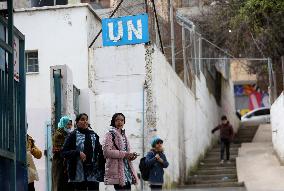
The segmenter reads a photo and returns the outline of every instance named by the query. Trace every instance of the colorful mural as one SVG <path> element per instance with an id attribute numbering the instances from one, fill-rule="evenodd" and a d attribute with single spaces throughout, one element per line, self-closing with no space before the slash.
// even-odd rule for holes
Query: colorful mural
<path id="1" fill-rule="evenodd" d="M 261 91 L 259 87 L 257 87 L 254 83 L 253 85 L 249 84 L 245 84 L 241 85 L 235 85 L 234 87 L 234 91 L 235 97 L 241 97 L 239 96 L 246 97 L 247 97 L 248 100 L 246 108 L 244 108 L 240 109 L 241 116 L 248 112 L 255 109 L 262 107 L 270 107 L 269 100 L 269 95 L 267 92 L 263 91 Z"/>

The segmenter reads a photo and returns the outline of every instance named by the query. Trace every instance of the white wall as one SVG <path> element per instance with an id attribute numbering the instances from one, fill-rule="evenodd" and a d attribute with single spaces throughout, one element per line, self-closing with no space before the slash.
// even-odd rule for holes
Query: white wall
<path id="1" fill-rule="evenodd" d="M 272 136 L 272 140 L 274 148 L 276 151 L 281 161 L 284 162 L 284 120 L 283 115 L 284 117 L 284 97 L 283 93 L 282 93 L 273 104 L 271 107 L 271 116 Z"/>
<path id="2" fill-rule="evenodd" d="M 135 45 L 131 46 L 109 47 L 95 49 L 93 58 L 95 78 L 94 82 L 95 100 L 95 128 L 99 135 L 104 135 L 108 128 L 112 115 L 116 112 L 122 112 L 126 114 L 126 129 L 134 151 L 141 153 L 142 151 L 143 97 L 143 85 L 146 80 L 147 86 L 145 93 L 145 98 L 144 102 L 145 106 L 145 132 L 153 136 L 149 132 L 153 127 L 157 129 L 157 133 L 164 141 L 165 151 L 170 163 L 169 167 L 166 171 L 166 179 L 169 183 L 178 182 L 180 176 L 179 172 L 181 156 L 185 156 L 186 160 L 186 171 L 190 169 L 196 162 L 199 157 L 211 143 L 212 138 L 211 131 L 218 123 L 222 113 L 221 109 L 217 104 L 214 97 L 210 94 L 207 88 L 205 77 L 201 74 L 200 79 L 196 79 L 196 99 L 192 91 L 186 88 L 159 50 L 154 47 L 154 52 L 149 54 L 148 49 L 153 49 L 142 45 Z M 231 94 L 231 86 L 225 86 L 223 90 L 228 92 L 223 95 L 225 99 L 224 103 L 228 100 L 233 100 L 233 94 Z M 180 135 L 182 127 L 184 128 L 184 143 L 185 149 L 180 149 Z M 229 107 L 225 110 L 231 114 L 234 113 L 234 107 Z M 149 139 L 145 142 L 145 146 L 149 148 Z M 136 168 L 138 168 L 138 161 L 136 161 Z"/>
<path id="3" fill-rule="evenodd" d="M 95 108 L 95 129 L 100 136 L 104 136 L 110 127 L 111 118 L 114 113 L 121 112 L 126 115 L 126 130 L 131 142 L 139 142 L 135 138 L 141 139 L 142 115 L 142 106 L 143 102 L 142 98 L 143 86 L 145 79 L 145 57 L 144 59 L 145 50 L 144 45 L 137 45 L 135 46 L 111 47 L 96 49 L 94 53 L 94 69 L 96 74 L 95 77 L 95 98 L 94 102 Z M 134 143 L 133 149 L 137 152 L 141 152 L 142 145 L 136 144 Z"/>
<path id="4" fill-rule="evenodd" d="M 234 87 L 234 85 L 231 79 L 230 80 L 226 80 L 222 79 L 222 88 L 221 107 L 221 113 L 227 116 L 234 129 L 235 134 L 237 132 L 240 125 L 240 121 L 237 116 L 236 114 L 235 107 Z"/>
<path id="5" fill-rule="evenodd" d="M 92 104 L 95 107 L 93 115 L 95 116 L 94 124 L 94 128 L 101 138 L 101 142 L 105 134 L 109 129 L 112 115 L 118 112 L 125 114 L 126 120 L 125 129 L 132 146 L 132 150 L 142 155 L 142 116 L 143 100 L 142 98 L 143 86 L 145 79 L 145 49 L 143 45 L 137 45 L 135 46 L 109 47 L 95 49 L 94 54 L 94 64 L 93 68 L 95 73 L 94 80 L 94 84 L 95 98 Z M 136 167 L 138 167 L 139 160 L 135 160 Z"/>
<path id="6" fill-rule="evenodd" d="M 50 66 L 67 64 L 73 73 L 74 84 L 83 92 L 80 98 L 84 100 L 88 100 L 90 95 L 84 91 L 88 91 L 88 41 L 100 28 L 94 29 L 99 26 L 99 22 L 90 10 L 88 6 L 84 5 L 66 6 L 46 7 L 16 10 L 14 17 L 15 26 L 25 35 L 25 50 L 38 50 L 39 64 L 39 74 L 27 74 L 27 119 L 29 126 L 28 133 L 35 138 L 36 144 L 40 147 L 42 151 L 45 149 L 45 122 L 50 120 L 51 116 L 50 78 Z M 45 157 L 39 160 L 34 160 L 39 171 L 40 177 L 40 181 L 35 183 L 37 190 L 45 190 Z M 90 110 L 88 105 L 81 105 L 80 109 L 85 112 Z M 89 23 L 93 23 L 92 27 Z"/>
<path id="7" fill-rule="evenodd" d="M 186 88 L 183 83 L 173 70 L 170 65 L 159 51 L 155 50 L 153 57 L 153 89 L 156 101 L 157 113 L 157 123 L 158 135 L 162 137 L 165 141 L 165 147 L 167 156 L 170 162 L 170 166 L 167 170 L 167 179 L 172 182 L 172 181 L 177 182 L 179 179 L 179 170 L 181 163 L 181 156 L 186 157 L 186 165 L 185 174 L 196 162 L 200 155 L 204 154 L 205 149 L 211 144 L 212 137 L 211 130 L 218 124 L 220 112 L 219 106 L 217 105 L 214 97 L 208 91 L 205 78 L 201 72 L 200 79 L 196 78 L 196 98 L 190 89 Z M 178 140 L 183 138 L 180 130 L 180 128 L 184 128 L 184 141 L 185 149 L 183 150 Z"/>

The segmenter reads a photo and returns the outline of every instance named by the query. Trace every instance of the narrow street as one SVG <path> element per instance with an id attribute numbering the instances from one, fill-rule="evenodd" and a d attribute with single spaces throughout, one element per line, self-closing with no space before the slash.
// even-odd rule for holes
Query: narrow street
<path id="1" fill-rule="evenodd" d="M 209 150 L 204 158 L 200 163 L 197 171 L 193 172 L 191 177 L 189 179 L 188 186 L 186 187 L 193 188 L 206 188 L 219 187 L 215 189 L 218 189 L 224 187 L 231 187 L 227 189 L 230 190 L 233 186 L 237 190 L 243 190 L 244 184 L 238 181 L 237 175 L 236 162 L 236 158 L 238 155 L 238 150 L 242 143 L 247 143 L 252 141 L 257 130 L 257 127 L 240 127 L 231 147 L 230 154 L 231 152 L 231 159 L 229 164 L 225 163 L 220 165 L 220 145 L 218 144 L 214 146 L 211 150 Z"/>
<path id="2" fill-rule="evenodd" d="M 10 0 L 0 0 L 0 191 L 112 191 L 116 190 L 141 191 L 165 190 L 198 191 L 284 191 L 284 8 L 284 0 Z"/>

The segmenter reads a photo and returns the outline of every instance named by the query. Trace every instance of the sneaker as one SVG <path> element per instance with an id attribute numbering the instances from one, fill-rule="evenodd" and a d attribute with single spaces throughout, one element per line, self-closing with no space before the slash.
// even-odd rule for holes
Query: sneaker
<path id="1" fill-rule="evenodd" d="M 220 164 L 224 164 L 224 160 L 222 160 L 221 159 Z"/>

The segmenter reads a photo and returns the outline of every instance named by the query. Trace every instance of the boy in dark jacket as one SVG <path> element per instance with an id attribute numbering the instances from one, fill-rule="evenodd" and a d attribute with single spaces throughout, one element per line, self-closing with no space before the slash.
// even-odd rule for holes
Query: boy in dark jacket
<path id="1" fill-rule="evenodd" d="M 226 155 L 227 163 L 230 163 L 230 144 L 233 138 L 234 134 L 233 128 L 232 126 L 227 119 L 227 117 L 226 116 L 222 116 L 221 121 L 222 119 L 222 123 L 212 130 L 212 135 L 215 131 L 220 130 L 220 134 L 221 148 L 221 159 L 220 164 L 223 164 L 224 162 L 224 152 L 226 147 Z"/>
<path id="2" fill-rule="evenodd" d="M 146 157 L 145 163 L 150 169 L 149 178 L 149 182 L 151 190 L 162 190 L 162 186 L 164 182 L 163 176 L 164 174 L 164 169 L 162 168 L 166 168 L 170 165 L 169 164 L 165 155 L 163 151 L 163 140 L 157 137 L 154 137 L 151 143 L 152 148 L 150 152 L 149 151 Z"/>

